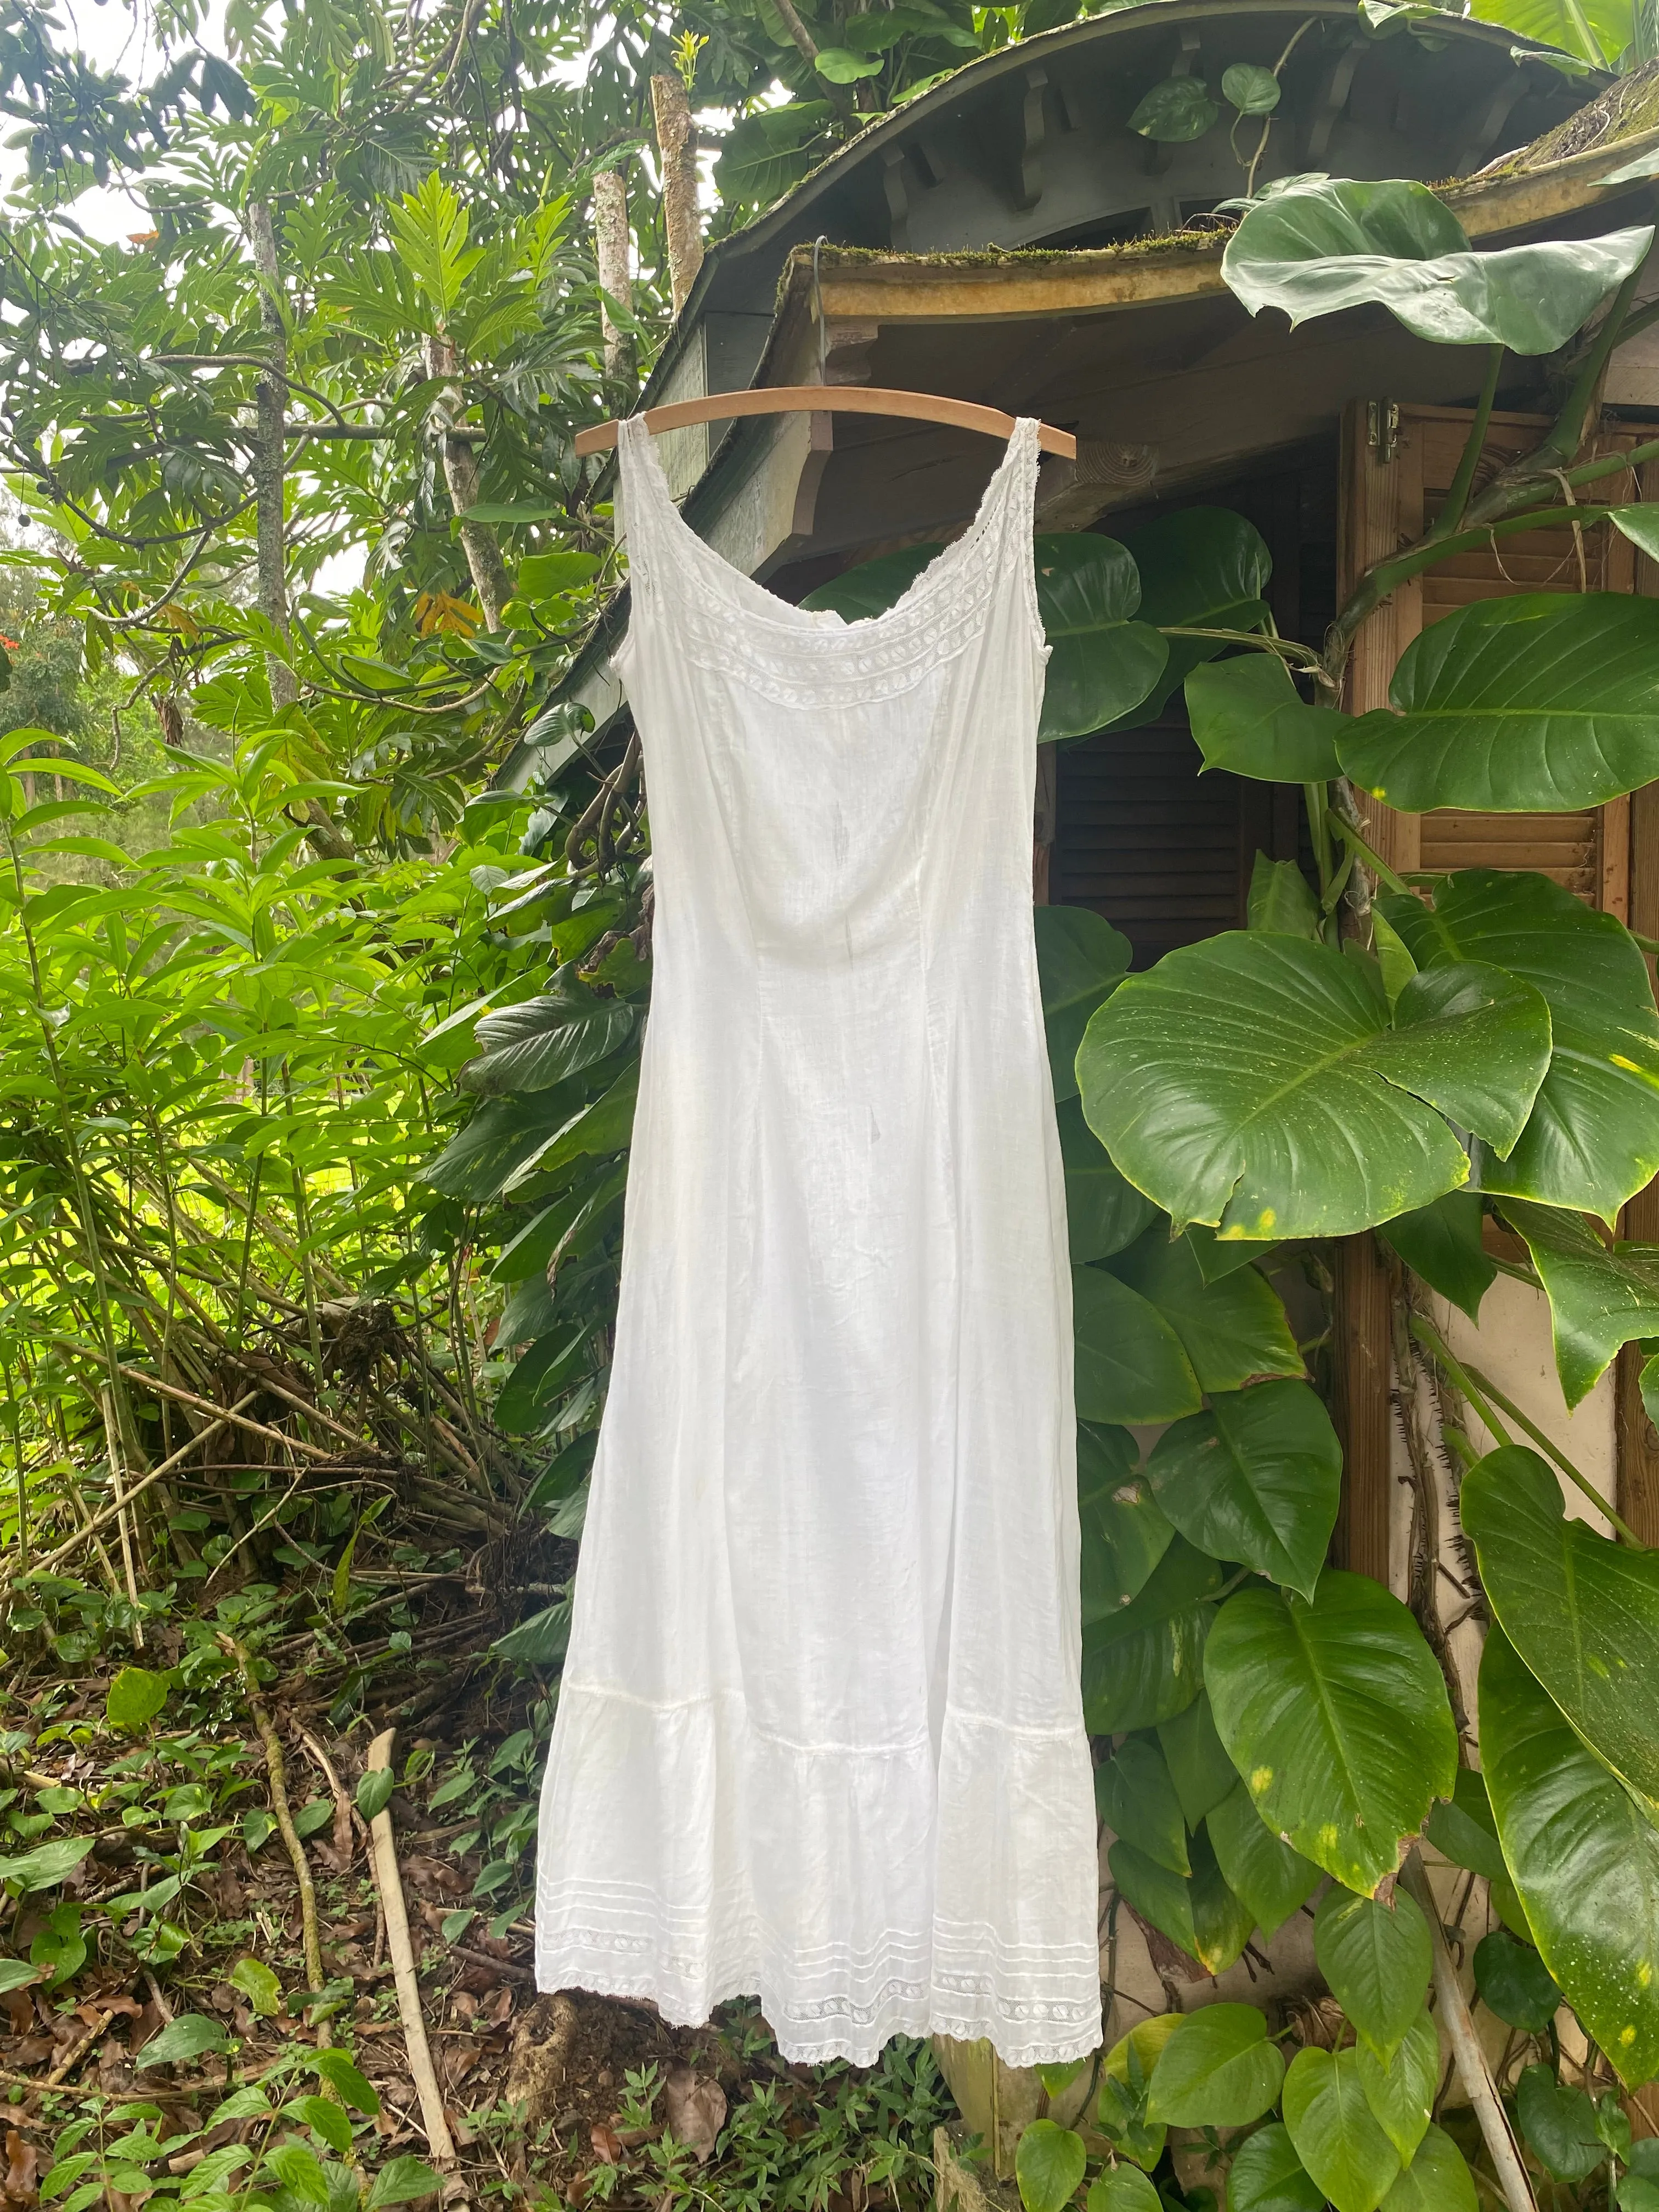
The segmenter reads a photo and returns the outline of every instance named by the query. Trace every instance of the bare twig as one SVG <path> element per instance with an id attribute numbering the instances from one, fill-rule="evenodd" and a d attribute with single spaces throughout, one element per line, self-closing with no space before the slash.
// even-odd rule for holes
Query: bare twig
<path id="1" fill-rule="evenodd" d="M 1463 2088 L 1474 2110 L 1510 2212 L 1538 2212 L 1517 2145 L 1488 2068 L 1445 1938 L 1437 1905 L 1415 1845 L 1406 1855 L 1398 1879 L 1422 1911 L 1428 1923 L 1433 1948 L 1433 1979 L 1441 2016 L 1445 2025 Z"/>
<path id="2" fill-rule="evenodd" d="M 285 1761 L 281 1743 L 258 1692 L 251 1656 L 241 1644 L 222 1632 L 216 1638 L 221 1647 L 237 1664 L 249 1711 L 265 1753 L 272 1809 L 298 1884 L 301 1914 L 303 1950 L 308 1979 L 313 1990 L 321 1990 L 326 1978 L 322 1956 L 316 1898 L 311 1868 L 294 1821 L 286 1787 Z M 319 2029 L 319 2042 L 327 2043 L 330 2037 L 325 2025 Z"/>
<path id="3" fill-rule="evenodd" d="M 385 1808 L 371 1822 L 373 1865 L 383 1911 L 410 2073 L 416 2089 L 429 2148 L 435 2160 L 444 2166 L 453 2163 L 456 2153 L 430 2053 L 390 1814 Z M 367 1771 L 389 1770 L 395 1731 L 388 1728 L 372 1741 L 367 1761 Z"/>

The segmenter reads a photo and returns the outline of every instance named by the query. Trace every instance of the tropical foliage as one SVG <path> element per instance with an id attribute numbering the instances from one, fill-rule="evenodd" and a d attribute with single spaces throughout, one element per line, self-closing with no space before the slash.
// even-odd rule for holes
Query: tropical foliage
<path id="1" fill-rule="evenodd" d="M 1258 610 L 1267 556 L 1235 516 L 1192 514 L 1173 579 L 1162 539 L 1037 541 L 1042 608 L 1056 641 L 1042 735 L 1063 739 L 1100 703 L 1129 723 L 1159 702 L 1163 661 L 1144 643 L 1143 558 L 1165 628 L 1206 630 L 1185 686 L 1206 763 L 1304 787 L 1317 880 L 1259 857 L 1249 927 L 1181 949 L 1133 975 L 1127 942 L 1093 914 L 1036 911 L 1075 1262 L 1086 1715 L 1112 1751 L 1097 1771 L 1116 1892 L 1178 1954 L 1219 1974 L 1330 1881 L 1314 1927 L 1320 1968 L 1358 2039 L 1284 2060 L 1254 2008 L 1224 2005 L 1137 2031 L 1105 2063 L 1087 2136 L 1045 2121 L 1022 2138 L 1021 2188 L 1033 2212 L 1069 2203 L 1102 2136 L 1109 2159 L 1156 2167 L 1168 2124 L 1257 2131 L 1232 2143 L 1231 2197 L 1349 2211 L 1474 2204 L 1464 2150 L 1431 2122 L 1440 2048 L 1423 2005 L 1433 1958 L 1414 1838 L 1490 1882 L 1506 1929 L 1481 1945 L 1480 1994 L 1516 2024 L 1565 2000 L 1626 2086 L 1659 2072 L 1658 1578 L 1639 1544 L 1565 1518 L 1560 1476 L 1595 1489 L 1451 1352 L 1425 1313 L 1406 1313 L 1419 1346 L 1500 1447 L 1480 1456 L 1455 1419 L 1443 1434 L 1462 1459 L 1462 1511 L 1493 1620 L 1478 1686 L 1458 1680 L 1431 1585 L 1414 1612 L 1373 1581 L 1325 1565 L 1339 1510 L 1341 1453 L 1297 1324 L 1324 1239 L 1380 1228 L 1420 1281 L 1476 1315 L 1496 1273 L 1481 1249 L 1487 1211 L 1522 1239 L 1553 1314 L 1563 1397 L 1578 1404 L 1622 1346 L 1659 1332 L 1659 1249 L 1612 1243 L 1607 1230 L 1659 1166 L 1659 1018 L 1641 945 L 1543 876 L 1479 870 L 1402 882 L 1367 845 L 1356 789 L 1405 808 L 1583 806 L 1651 780 L 1653 654 L 1644 601 L 1526 593 L 1468 606 L 1425 632 L 1400 664 L 1389 709 L 1352 718 L 1337 707 L 1353 629 L 1389 588 L 1492 527 L 1563 511 L 1548 449 L 1577 450 L 1586 392 L 1574 388 L 1543 451 L 1469 497 L 1500 354 L 1449 507 L 1343 610 L 1323 654 L 1277 639 Z M 1223 264 L 1243 303 L 1304 317 L 1371 300 L 1427 337 L 1548 350 L 1596 308 L 1595 370 L 1618 337 L 1652 232 L 1474 257 L 1423 186 L 1302 182 L 1246 210 Z M 1547 2172 L 1565 2174 L 1552 2129 L 1566 2092 L 1526 2075 L 1519 2124 Z M 1583 2104 L 1583 2139 L 1615 2176 L 1632 2148 L 1613 2092 Z M 1091 2186 L 1092 2212 L 1152 2198 L 1120 2161 Z M 831 588 L 868 605 L 878 563 Z M 1200 618 L 1225 568 L 1232 615 Z M 1529 251 L 1560 264 L 1541 284 Z"/>

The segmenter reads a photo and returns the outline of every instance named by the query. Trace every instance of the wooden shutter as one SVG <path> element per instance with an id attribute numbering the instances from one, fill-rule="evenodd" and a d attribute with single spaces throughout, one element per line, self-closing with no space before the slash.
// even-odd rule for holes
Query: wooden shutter
<path id="1" fill-rule="evenodd" d="M 1056 830 L 1048 876 L 1049 895 L 1056 902 L 1086 905 L 1103 914 L 1132 940 L 1135 969 L 1146 969 L 1173 948 L 1243 925 L 1250 873 L 1258 849 L 1273 858 L 1294 857 L 1297 848 L 1300 792 L 1217 772 L 1200 775 L 1201 759 L 1178 694 L 1163 717 L 1139 728 L 1058 747 Z"/>
<path id="2" fill-rule="evenodd" d="M 1456 556 L 1400 590 L 1361 631 L 1351 664 L 1348 705 L 1354 713 L 1388 704 L 1388 685 L 1401 655 L 1424 628 L 1476 601 L 1526 592 L 1659 590 L 1652 563 L 1606 525 L 1577 532 L 1566 526 L 1501 538 L 1478 551 Z M 1603 807 L 1550 816 L 1497 814 L 1446 810 L 1412 817 L 1367 801 L 1384 856 L 1400 871 L 1483 866 L 1539 869 L 1592 903 L 1629 919 L 1631 802 L 1620 799 Z M 1358 403 L 1345 422 L 1342 598 L 1367 566 L 1419 534 L 1438 513 L 1462 454 L 1472 417 L 1468 410 Z M 1476 484 L 1535 444 L 1550 425 L 1543 416 L 1494 414 Z M 1656 434 L 1652 426 L 1621 424 L 1603 431 L 1587 448 L 1584 458 L 1627 450 Z M 1659 491 L 1659 471 L 1642 468 L 1644 497 Z M 1635 495 L 1628 479 L 1613 479 L 1613 492 Z"/>
<path id="3" fill-rule="evenodd" d="M 1659 918 L 1659 793 L 1653 789 L 1602 806 L 1547 817 L 1442 810 L 1413 817 L 1364 800 L 1373 843 L 1399 872 L 1482 866 L 1543 872 L 1589 902 L 1650 931 Z M 1659 570 L 1606 525 L 1579 532 L 1565 526 L 1511 537 L 1449 560 L 1400 591 L 1362 627 L 1350 665 L 1347 706 L 1354 713 L 1384 705 L 1397 659 L 1424 628 L 1474 601 L 1529 591 L 1659 591 Z M 1344 421 L 1340 599 L 1372 562 L 1418 537 L 1440 509 L 1468 435 L 1469 410 L 1357 402 Z M 1336 1550 L 1342 1563 L 1387 1582 L 1390 1445 L 1388 1266 L 1370 1236 L 1344 1240 L 1337 1251 L 1336 1399 L 1348 1462 Z M 1651 1518 L 1659 1524 L 1659 1437 L 1647 1423 L 1633 1378 L 1639 1362 L 1623 1359 L 1619 1383 L 1621 1498 L 1640 1486 Z M 1534 447 L 1549 423 L 1545 416 L 1494 413 L 1476 479 L 1477 488 L 1506 462 Z M 1651 424 L 1604 425 L 1583 457 L 1626 451 L 1656 434 Z M 1623 1233 L 1659 1238 L 1659 1194 L 1646 1191 L 1629 1207 Z M 1638 495 L 1627 476 L 1595 489 L 1597 497 Z M 1642 467 L 1640 496 L 1659 495 L 1659 470 Z"/>

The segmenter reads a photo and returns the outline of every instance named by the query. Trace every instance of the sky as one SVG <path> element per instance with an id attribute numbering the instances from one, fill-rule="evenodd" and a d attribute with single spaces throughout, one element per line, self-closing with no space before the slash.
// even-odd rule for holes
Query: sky
<path id="1" fill-rule="evenodd" d="M 132 81 L 141 81 L 155 64 L 156 54 L 149 36 L 151 16 L 148 7 L 132 7 L 119 0 L 55 0 L 53 12 L 70 27 L 76 42 L 94 68 L 118 70 Z M 74 204 L 74 216 L 88 235 L 103 242 L 114 242 L 150 227 L 146 210 L 118 185 L 88 190 Z M 210 0 L 206 16 L 198 41 L 210 51 L 225 52 L 224 0 Z M 0 146 L 0 190 L 9 191 L 22 172 L 21 151 Z"/>

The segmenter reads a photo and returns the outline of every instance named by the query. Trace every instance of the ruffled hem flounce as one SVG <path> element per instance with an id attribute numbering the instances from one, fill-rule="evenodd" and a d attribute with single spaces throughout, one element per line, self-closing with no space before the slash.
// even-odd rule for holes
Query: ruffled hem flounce
<path id="1" fill-rule="evenodd" d="M 930 1738 L 888 1747 L 798 1746 L 758 1732 L 735 1693 L 656 1706 L 614 1691 L 564 1685 L 540 1822 L 536 1949 L 538 1985 L 653 2000 L 671 2023 L 698 2026 L 728 1996 L 755 1995 L 786 2058 L 871 2064 L 894 2034 L 987 2038 L 1010 2065 L 1065 2062 L 1096 2049 L 1101 2034 L 1092 1780 L 1082 1727 L 1028 1728 L 948 1710 L 936 1760 Z"/>

